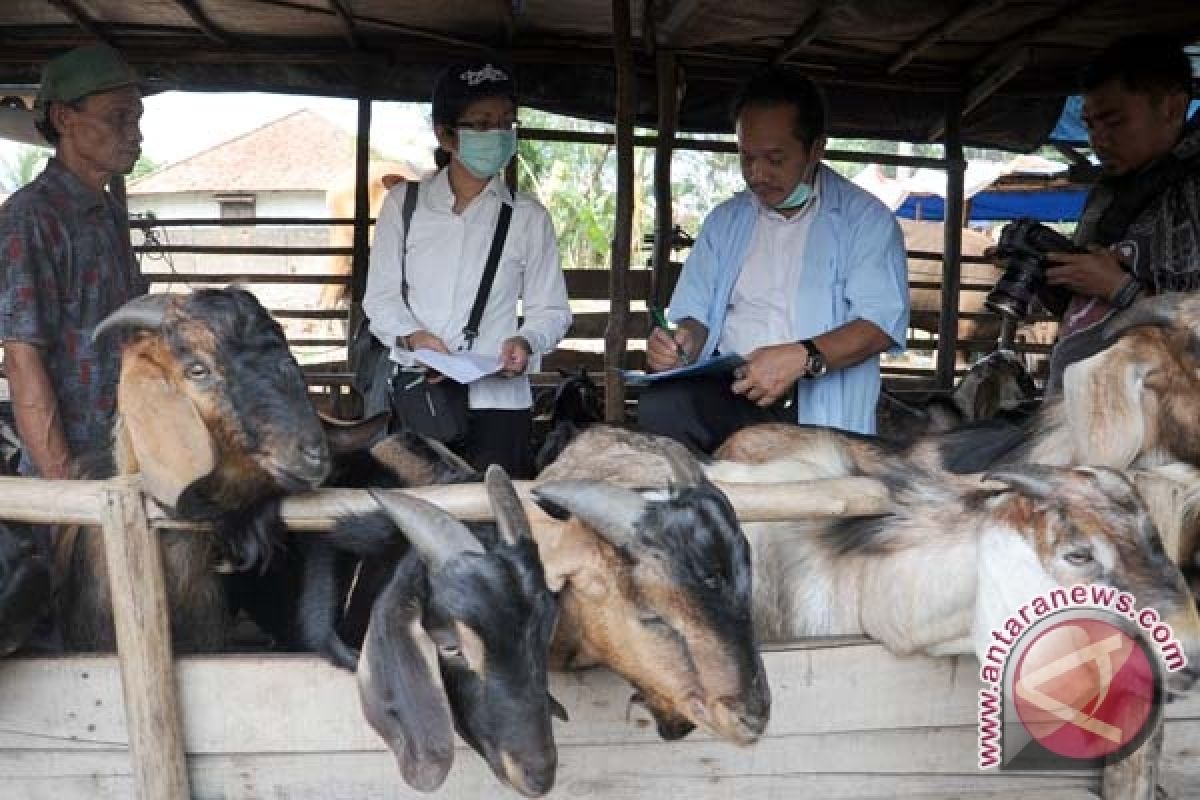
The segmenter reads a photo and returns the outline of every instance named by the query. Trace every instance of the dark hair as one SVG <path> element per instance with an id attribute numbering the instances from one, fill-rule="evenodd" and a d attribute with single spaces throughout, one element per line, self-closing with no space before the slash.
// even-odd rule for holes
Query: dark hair
<path id="1" fill-rule="evenodd" d="M 769 107 L 781 105 L 792 105 L 797 109 L 793 134 L 808 146 L 825 135 L 826 114 L 824 101 L 820 91 L 814 82 L 807 77 L 786 69 L 771 67 L 756 72 L 741 89 L 735 99 L 732 109 L 734 124 L 745 107 Z"/>
<path id="2" fill-rule="evenodd" d="M 1120 38 L 1109 45 L 1087 65 L 1081 76 L 1081 85 L 1084 92 L 1089 92 L 1113 80 L 1118 80 L 1129 92 L 1158 95 L 1181 92 L 1190 99 L 1192 91 L 1192 73 L 1190 61 L 1177 40 L 1162 35 L 1140 34 Z"/>
<path id="3" fill-rule="evenodd" d="M 37 130 L 51 146 L 57 147 L 61 139 L 61 135 L 51 120 L 49 107 L 43 116 L 35 116 L 34 125 Z M 74 101 L 62 103 L 61 104 L 69 107 L 77 111 L 82 111 L 84 102 L 86 97 Z M 50 105 L 58 104 L 57 101 Z"/>

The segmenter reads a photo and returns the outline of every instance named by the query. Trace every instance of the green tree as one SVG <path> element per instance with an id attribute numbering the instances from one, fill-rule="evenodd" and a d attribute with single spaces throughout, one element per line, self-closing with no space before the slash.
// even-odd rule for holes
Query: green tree
<path id="1" fill-rule="evenodd" d="M 162 166 L 146 155 L 142 154 L 135 164 L 127 180 L 132 181 L 157 170 Z"/>
<path id="2" fill-rule="evenodd" d="M 12 157 L 0 159 L 0 185 L 6 192 L 13 192 L 31 182 L 41 171 L 50 154 L 49 149 L 28 145 L 20 145 Z"/>

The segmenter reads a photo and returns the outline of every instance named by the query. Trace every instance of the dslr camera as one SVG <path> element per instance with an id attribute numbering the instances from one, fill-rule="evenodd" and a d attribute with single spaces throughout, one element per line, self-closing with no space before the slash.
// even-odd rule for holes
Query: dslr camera
<path id="1" fill-rule="evenodd" d="M 1023 320 L 1028 314 L 1030 305 L 1044 284 L 1047 252 L 1086 252 L 1062 234 L 1030 218 L 1021 218 L 1003 227 L 994 255 L 1008 262 L 1005 271 L 985 300 L 985 308 L 1012 319 Z"/>

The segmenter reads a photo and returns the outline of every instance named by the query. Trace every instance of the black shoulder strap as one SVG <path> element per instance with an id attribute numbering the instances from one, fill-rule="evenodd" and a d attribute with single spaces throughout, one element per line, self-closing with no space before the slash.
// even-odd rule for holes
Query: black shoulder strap
<path id="1" fill-rule="evenodd" d="M 479 326 L 491 289 L 505 242 L 514 206 L 501 201 L 501 206 L 492 243 L 482 277 L 468 321 L 463 330 L 468 350 L 472 348 L 473 344 L 479 333 Z"/>
<path id="2" fill-rule="evenodd" d="M 1103 211 L 1096 225 L 1095 237 L 1096 243 L 1107 246 L 1121 239 L 1128 228 L 1153 201 L 1174 184 L 1200 171 L 1200 156 L 1182 159 L 1171 153 L 1155 164 L 1128 180 L 1123 182 L 1107 209 Z"/>
<path id="3" fill-rule="evenodd" d="M 402 209 L 403 234 L 400 261 L 402 276 L 401 288 L 403 301 L 408 309 L 412 312 L 408 297 L 408 285 L 406 273 L 406 261 L 407 241 L 419 192 L 420 182 L 411 182 L 406 184 L 405 193 Z"/>

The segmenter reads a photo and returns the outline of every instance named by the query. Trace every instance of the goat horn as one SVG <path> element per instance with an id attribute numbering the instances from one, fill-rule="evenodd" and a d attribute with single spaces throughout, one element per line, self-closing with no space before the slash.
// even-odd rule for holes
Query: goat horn
<path id="1" fill-rule="evenodd" d="M 439 440 L 421 435 L 426 444 L 437 454 L 444 463 L 452 467 L 462 475 L 479 475 L 474 467 Z"/>
<path id="2" fill-rule="evenodd" d="M 662 451 L 672 471 L 672 483 L 680 487 L 702 486 L 707 480 L 704 472 L 699 462 L 683 444 L 673 440 L 662 441 Z"/>
<path id="3" fill-rule="evenodd" d="M 1060 472 L 1057 468 L 1039 465 L 1023 465 L 1018 469 L 998 469 L 984 474 L 982 480 L 1003 483 L 1025 496 L 1035 499 L 1045 499 L 1055 492 L 1060 482 Z"/>
<path id="4" fill-rule="evenodd" d="M 140 295 L 114 311 L 97 325 L 92 334 L 93 342 L 115 329 L 126 328 L 157 330 L 162 325 L 168 306 L 181 295 L 165 293 Z"/>
<path id="5" fill-rule="evenodd" d="M 533 494 L 536 501 L 547 513 L 558 518 L 570 515 L 574 516 L 618 547 L 631 543 L 637 534 L 636 522 L 644 512 L 647 501 L 638 493 L 626 488 L 598 481 L 563 480 L 548 482 L 534 489 Z"/>
<path id="6" fill-rule="evenodd" d="M 502 538 L 508 545 L 516 545 L 520 540 L 532 538 L 532 532 L 525 511 L 508 475 L 500 465 L 490 465 L 486 471 L 485 482 L 490 504 L 495 514 L 497 527 Z"/>
<path id="7" fill-rule="evenodd" d="M 1129 308 L 1115 315 L 1105 323 L 1102 332 L 1103 341 L 1111 343 L 1132 328 L 1144 326 L 1165 327 L 1172 327 L 1177 321 L 1187 295 L 1183 293 L 1167 293 L 1141 299 Z"/>
<path id="8" fill-rule="evenodd" d="M 436 506 L 413 496 L 397 492 L 386 492 L 375 489 L 368 489 L 369 493 L 405 535 L 411 545 L 434 572 L 441 570 L 449 561 L 464 553 L 483 554 L 484 550 L 480 542 L 463 523 Z"/>

